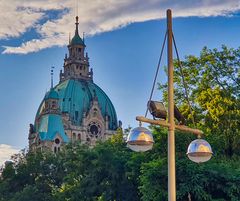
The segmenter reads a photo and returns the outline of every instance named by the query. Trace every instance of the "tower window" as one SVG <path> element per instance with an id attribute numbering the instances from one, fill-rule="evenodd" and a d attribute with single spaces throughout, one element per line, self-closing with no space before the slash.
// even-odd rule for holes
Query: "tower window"
<path id="1" fill-rule="evenodd" d="M 52 101 L 52 108 L 56 108 L 56 101 Z"/>
<path id="2" fill-rule="evenodd" d="M 73 141 L 77 140 L 76 139 L 76 133 L 73 133 Z"/>
<path id="3" fill-rule="evenodd" d="M 78 51 L 81 52 L 81 48 L 78 48 Z"/>

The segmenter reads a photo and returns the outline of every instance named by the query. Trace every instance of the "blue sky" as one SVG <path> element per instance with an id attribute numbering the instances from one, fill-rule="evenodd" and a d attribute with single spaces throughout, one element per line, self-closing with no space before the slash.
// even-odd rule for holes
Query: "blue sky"
<path id="1" fill-rule="evenodd" d="M 86 44 L 90 59 L 90 64 L 94 72 L 94 82 L 104 90 L 113 102 L 119 118 L 123 122 L 123 126 L 138 126 L 134 116 L 144 115 L 162 43 L 164 34 L 166 29 L 165 10 L 169 7 L 173 8 L 173 28 L 179 51 L 181 57 L 191 54 L 197 55 L 204 46 L 211 48 L 221 48 L 222 44 L 235 48 L 239 47 L 240 43 L 239 37 L 240 33 L 240 6 L 238 1 L 217 0 L 211 1 L 181 1 L 181 5 L 176 1 L 149 0 L 149 2 L 140 0 L 123 1 L 109 0 L 105 4 L 93 0 L 89 3 L 79 0 L 78 13 L 80 17 L 80 32 L 86 32 Z M 0 1 L 0 16 L 1 20 L 0 37 L 0 86 L 1 96 L 0 103 L 1 107 L 0 118 L 0 164 L 1 157 L 27 146 L 29 123 L 33 123 L 36 111 L 45 93 L 50 87 L 50 67 L 55 65 L 54 83 L 57 85 L 59 72 L 62 68 L 64 55 L 67 51 L 68 36 L 70 31 L 73 36 L 76 11 L 76 1 L 54 0 L 32 0 L 26 1 L 12 0 L 11 6 L 5 1 Z M 163 69 L 166 58 L 165 53 L 158 78 L 158 82 L 163 82 L 167 79 Z M 154 99 L 161 99 L 161 92 L 155 89 L 154 94 Z"/>

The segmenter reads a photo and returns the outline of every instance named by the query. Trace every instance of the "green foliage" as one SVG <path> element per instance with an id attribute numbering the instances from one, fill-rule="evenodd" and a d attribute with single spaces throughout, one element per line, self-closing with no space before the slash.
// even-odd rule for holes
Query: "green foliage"
<path id="1" fill-rule="evenodd" d="M 193 109 L 193 114 L 198 127 L 204 131 L 216 152 L 226 154 L 231 157 L 235 154 L 240 154 L 240 99 L 239 101 L 240 95 L 240 48 L 236 49 L 228 48 L 223 45 L 221 50 L 214 49 L 212 50 L 205 47 L 201 52 L 199 57 L 193 56 L 186 56 L 184 61 L 180 61 L 183 67 L 183 73 L 189 94 L 189 98 Z M 180 71 L 179 63 L 175 60 L 174 64 L 175 68 L 175 101 L 182 113 L 188 121 L 188 124 L 191 125 L 191 116 L 188 104 L 185 99 L 184 87 L 183 84 Z M 159 87 L 162 89 L 166 89 L 166 84 Z M 166 100 L 167 93 L 164 94 Z"/>
<path id="2" fill-rule="evenodd" d="M 123 132 L 120 128 L 113 137 L 105 142 L 100 142 L 93 148 L 76 143 L 67 145 L 57 154 L 43 152 L 31 153 L 22 152 L 13 157 L 13 162 L 6 165 L 0 177 L 0 201 L 131 201 L 166 201 L 168 196 L 167 187 L 167 148 L 167 129 L 153 126 L 149 128 L 153 131 L 155 143 L 153 150 L 143 153 L 134 153 L 127 148 L 124 139 L 129 131 L 130 127 Z M 190 100 L 193 104 L 194 114 L 198 127 L 205 131 L 207 139 L 213 147 L 214 155 L 209 162 L 202 164 L 196 164 L 187 159 L 186 152 L 188 144 L 196 137 L 192 135 L 176 131 L 176 161 L 177 201 L 184 201 L 188 200 L 197 201 L 240 201 L 240 141 L 239 124 L 240 118 L 239 95 L 239 81 L 240 49 L 234 50 L 223 46 L 221 51 L 204 48 L 199 57 L 189 56 L 182 63 L 184 67 L 183 71 L 189 91 Z M 175 62 L 175 88 L 176 94 L 175 101 L 191 126 L 191 116 L 183 94 L 183 87 L 178 66 Z"/>
<path id="3" fill-rule="evenodd" d="M 56 201 L 134 201 L 155 201 L 167 200 L 167 135 L 166 130 L 159 127 L 153 127 L 153 131 L 155 138 L 155 145 L 153 150 L 145 153 L 136 153 L 129 150 L 123 141 L 121 132 L 108 141 L 98 144 L 93 148 L 78 144 L 68 144 L 59 154 L 55 155 L 48 153 L 40 153 L 20 155 L 15 157 L 15 162 L 5 167 L 3 174 L 0 180 L 0 201 Z M 177 200 L 184 201 L 190 196 L 193 201 L 228 200 L 234 201 L 240 199 L 240 163 L 239 157 L 228 158 L 223 156 L 214 157 L 210 162 L 198 165 L 188 160 L 186 156 L 186 148 L 192 139 L 192 135 L 181 133 L 176 133 L 176 156 L 177 162 L 176 166 L 177 182 Z"/>
<path id="4" fill-rule="evenodd" d="M 142 165 L 141 172 L 140 181 L 141 179 L 141 184 L 139 187 L 139 189 L 142 195 L 140 200 L 147 201 L 160 201 L 167 200 L 167 188 L 168 184 L 167 177 L 167 165 L 166 158 L 164 159 L 160 159 L 151 161 L 148 163 Z"/>

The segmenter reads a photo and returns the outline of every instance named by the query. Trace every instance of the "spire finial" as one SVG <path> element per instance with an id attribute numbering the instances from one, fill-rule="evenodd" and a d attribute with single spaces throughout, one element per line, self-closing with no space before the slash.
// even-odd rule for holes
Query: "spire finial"
<path id="1" fill-rule="evenodd" d="M 79 18 L 80 17 L 76 16 L 76 24 L 80 24 L 78 22 Z"/>
<path id="2" fill-rule="evenodd" d="M 79 18 L 80 17 L 76 16 L 76 23 L 75 21 L 76 26 L 75 35 L 79 35 L 78 33 L 78 29 L 79 21 L 78 23 Z"/>
<path id="3" fill-rule="evenodd" d="M 85 40 L 85 32 L 83 32 L 83 43 Z"/>
<path id="4" fill-rule="evenodd" d="M 53 72 L 54 66 L 51 66 L 51 90 L 53 87 Z"/>

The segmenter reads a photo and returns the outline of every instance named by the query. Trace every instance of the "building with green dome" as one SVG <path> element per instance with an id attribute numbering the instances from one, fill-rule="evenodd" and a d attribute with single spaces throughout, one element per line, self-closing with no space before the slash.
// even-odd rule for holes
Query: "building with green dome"
<path id="1" fill-rule="evenodd" d="M 93 70 L 90 68 L 88 54 L 84 52 L 86 46 L 83 39 L 79 36 L 78 27 L 78 17 L 76 17 L 76 27 L 75 34 L 68 46 L 69 54 L 65 56 L 63 70 L 60 71 L 60 82 L 55 86 L 52 85 L 50 90 L 46 94 L 39 107 L 36 115 L 34 124 L 30 124 L 29 135 L 29 146 L 30 150 L 35 150 L 40 148 L 42 150 L 49 149 L 55 152 L 59 151 L 65 143 L 79 141 L 82 143 L 94 146 L 97 140 L 106 140 L 116 133 L 116 131 L 119 126 L 115 109 L 111 101 L 104 91 L 97 85 L 93 81 Z"/>

